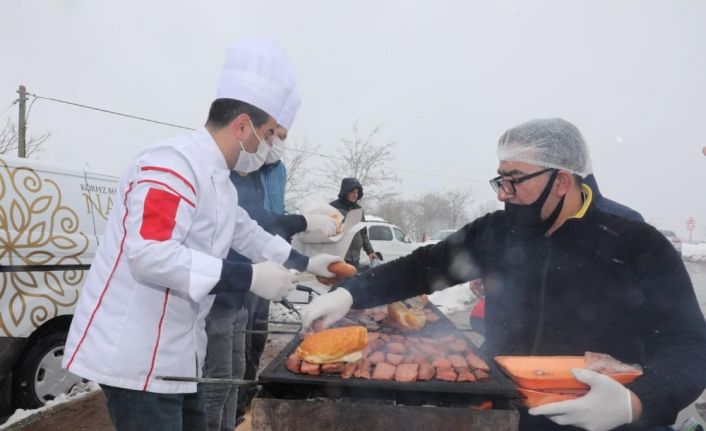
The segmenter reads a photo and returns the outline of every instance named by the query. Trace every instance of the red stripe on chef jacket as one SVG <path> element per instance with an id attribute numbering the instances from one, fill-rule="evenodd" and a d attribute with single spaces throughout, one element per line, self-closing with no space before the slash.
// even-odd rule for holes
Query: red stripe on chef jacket
<path id="1" fill-rule="evenodd" d="M 192 191 L 195 196 L 196 192 L 194 186 L 183 176 L 175 171 L 171 169 L 163 167 L 155 166 L 145 166 L 140 169 L 143 171 L 156 171 L 168 173 L 176 177 L 186 184 Z"/>
<path id="2" fill-rule="evenodd" d="M 172 193 L 177 195 L 188 204 L 194 208 L 195 208 L 195 204 L 190 200 L 178 192 L 173 188 L 167 184 L 163 182 L 155 180 L 148 179 L 142 180 L 141 180 L 136 183 L 139 184 L 148 183 L 157 184 L 167 189 L 172 192 Z"/>
<path id="3" fill-rule="evenodd" d="M 124 249 L 124 245 L 127 233 L 126 227 L 125 223 L 128 215 L 127 202 L 128 196 L 132 189 L 133 183 L 130 182 L 126 191 L 124 199 L 125 213 L 122 220 L 123 233 L 120 244 L 119 250 L 110 274 L 107 279 L 98 301 L 91 314 L 85 329 L 67 365 L 67 369 L 69 371 L 75 358 L 87 335 L 96 314 L 101 305 L 106 292 L 109 286 L 113 276 L 116 270 Z"/>
<path id="4" fill-rule="evenodd" d="M 158 326 L 157 331 L 157 336 L 153 352 L 150 368 L 143 387 L 143 391 L 147 390 L 149 383 L 151 377 L 153 372 L 159 346 L 164 319 L 166 312 L 170 289 L 168 288 L 165 292 L 163 307 Z"/>
<path id="5" fill-rule="evenodd" d="M 150 188 L 144 202 L 142 226 L 141 224 L 140 233 L 143 239 L 148 240 L 165 241 L 171 239 L 173 230 L 176 224 L 176 213 L 181 199 L 179 196 L 164 190 L 155 188 Z"/>

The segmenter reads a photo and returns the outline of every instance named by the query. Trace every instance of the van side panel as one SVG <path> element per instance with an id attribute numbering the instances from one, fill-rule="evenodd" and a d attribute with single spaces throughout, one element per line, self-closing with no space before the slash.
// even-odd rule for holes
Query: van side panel
<path id="1" fill-rule="evenodd" d="M 57 316 L 72 313 L 78 298 L 78 291 L 83 282 L 115 198 L 117 178 L 52 167 L 30 160 L 0 156 L 0 337 L 28 337 L 34 330 Z"/>

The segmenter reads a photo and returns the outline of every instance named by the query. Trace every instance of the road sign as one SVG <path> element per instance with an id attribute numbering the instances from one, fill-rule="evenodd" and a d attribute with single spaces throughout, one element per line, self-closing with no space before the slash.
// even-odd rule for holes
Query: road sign
<path id="1" fill-rule="evenodd" d="M 695 228 L 695 221 L 693 217 L 689 217 L 689 218 L 687 221 L 687 228 L 689 231 L 693 231 Z"/>

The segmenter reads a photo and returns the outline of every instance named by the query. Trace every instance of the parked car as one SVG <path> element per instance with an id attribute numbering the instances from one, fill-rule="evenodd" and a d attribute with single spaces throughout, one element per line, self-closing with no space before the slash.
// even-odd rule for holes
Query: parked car
<path id="1" fill-rule="evenodd" d="M 373 248 L 382 258 L 386 262 L 411 253 L 415 249 L 422 245 L 412 241 L 406 233 L 399 227 L 393 224 L 387 222 L 380 218 L 371 216 L 366 216 L 366 222 L 361 222 L 368 230 L 368 236 L 371 242 Z M 364 250 L 361 251 L 360 265 L 364 267 L 369 266 L 370 260 Z"/>
<path id="2" fill-rule="evenodd" d="M 681 256 L 682 250 L 682 241 L 673 231 L 669 230 L 658 230 L 668 239 L 669 239 L 672 244 L 679 253 Z"/>
<path id="3" fill-rule="evenodd" d="M 84 281 L 117 193 L 118 177 L 56 167 L 31 160 L 0 155 L 0 236 L 0 347 L 0 414 L 5 414 L 15 408 L 29 409 L 39 407 L 63 393 L 67 393 L 82 379 L 61 368 L 65 341 L 81 286 Z"/>
<path id="4" fill-rule="evenodd" d="M 422 245 L 427 246 L 425 245 L 435 244 L 443 240 L 451 234 L 457 230 L 453 229 L 443 229 L 436 232 L 427 240 L 422 243 Z"/>

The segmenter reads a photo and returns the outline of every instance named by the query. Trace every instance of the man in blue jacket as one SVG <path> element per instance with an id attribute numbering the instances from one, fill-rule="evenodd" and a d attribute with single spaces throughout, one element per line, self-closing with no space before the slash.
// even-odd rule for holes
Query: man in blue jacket
<path id="1" fill-rule="evenodd" d="M 410 254 L 344 281 L 339 288 L 317 298 L 302 311 L 305 326 L 322 317 L 324 327 L 338 320 L 352 307 L 358 309 L 384 304 L 480 278 L 485 281 L 486 305 L 486 339 L 481 352 L 488 360 L 498 355 L 582 355 L 587 351 L 606 353 L 623 362 L 641 364 L 644 374 L 624 387 L 608 376 L 586 369 L 573 369 L 574 377 L 590 386 L 589 393 L 573 400 L 547 404 L 529 410 L 521 409 L 520 429 L 553 430 L 568 425 L 594 430 L 607 430 L 629 424 L 630 428 L 647 429 L 674 423 L 678 412 L 696 399 L 706 387 L 706 325 L 683 262 L 668 240 L 651 225 L 606 213 L 595 206 L 592 189 L 581 182 L 588 173 L 588 150 L 578 129 L 562 119 L 533 120 L 506 131 L 498 143 L 499 175 L 490 182 L 506 209 L 482 216 L 437 244 L 419 248 Z"/>
<path id="2" fill-rule="evenodd" d="M 217 378 L 254 379 L 267 335 L 250 336 L 244 332 L 248 329 L 266 330 L 270 301 L 259 301 L 252 295 L 242 294 L 236 295 L 217 295 L 212 308 L 206 319 L 206 330 L 209 342 L 206 355 L 204 376 Z M 266 164 L 275 145 L 284 145 L 275 141 L 284 139 L 300 105 L 299 95 L 294 89 L 279 116 L 279 124 L 274 139 L 267 152 L 258 153 L 259 159 L 250 164 L 251 170 L 247 172 L 231 170 L 230 178 L 238 193 L 238 205 L 267 232 L 289 240 L 294 234 L 307 230 L 320 230 L 330 236 L 335 235 L 337 228 L 335 220 L 325 215 L 292 215 L 278 214 L 267 210 L 265 206 L 266 196 L 263 176 L 272 170 L 275 163 Z M 208 425 L 210 431 L 233 430 L 237 423 L 237 405 L 239 396 L 246 394 L 234 386 L 222 385 L 205 385 L 205 391 Z M 234 262 L 251 262 L 247 258 L 230 249 L 227 260 Z"/>

